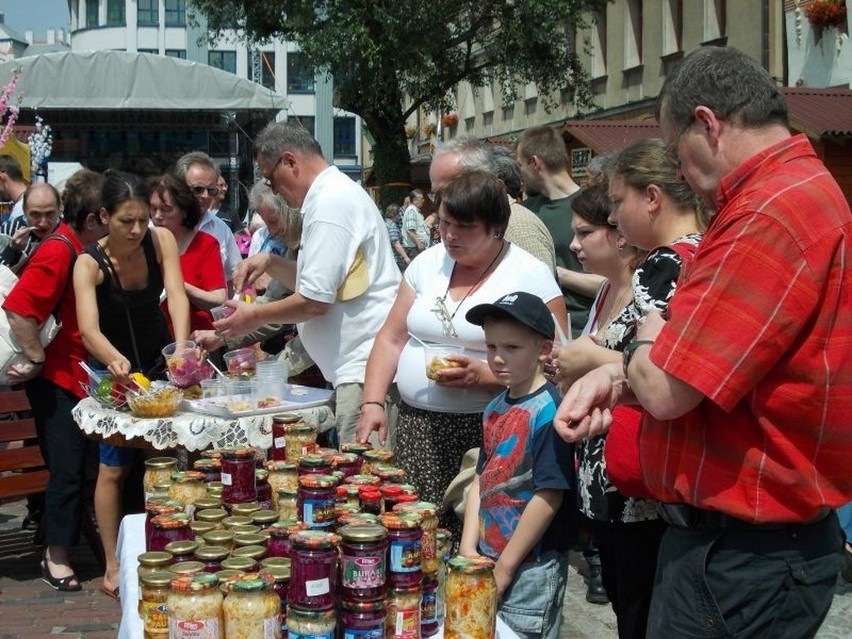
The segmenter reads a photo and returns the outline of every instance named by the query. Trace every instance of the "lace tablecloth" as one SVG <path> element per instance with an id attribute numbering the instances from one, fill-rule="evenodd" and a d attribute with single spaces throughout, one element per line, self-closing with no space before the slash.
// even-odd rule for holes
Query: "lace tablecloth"
<path id="1" fill-rule="evenodd" d="M 267 449 L 272 446 L 271 424 L 273 415 L 261 415 L 236 419 L 229 419 L 188 412 L 179 412 L 168 418 L 146 419 L 133 417 L 130 413 L 113 410 L 105 407 L 92 398 L 84 398 L 72 410 L 72 417 L 86 434 L 106 439 L 118 434 L 127 440 L 140 438 L 158 450 L 181 447 L 191 451 L 242 446 L 248 445 Z M 288 411 L 299 415 L 320 433 L 335 427 L 333 410 L 328 405 L 307 409 Z"/>

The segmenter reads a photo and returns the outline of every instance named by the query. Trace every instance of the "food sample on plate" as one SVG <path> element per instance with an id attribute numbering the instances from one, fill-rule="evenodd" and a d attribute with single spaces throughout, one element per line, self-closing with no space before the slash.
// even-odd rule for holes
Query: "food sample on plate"
<path id="1" fill-rule="evenodd" d="M 275 397 L 264 397 L 256 401 L 257 408 L 267 408 L 271 407 L 280 406 L 281 402 L 279 398 Z"/>

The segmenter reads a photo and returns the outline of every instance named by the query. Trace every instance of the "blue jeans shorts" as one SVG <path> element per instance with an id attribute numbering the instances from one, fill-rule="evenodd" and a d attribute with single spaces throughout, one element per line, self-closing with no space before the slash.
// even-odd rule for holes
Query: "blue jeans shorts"
<path id="1" fill-rule="evenodd" d="M 99 443 L 99 460 L 101 464 L 112 467 L 127 466 L 132 464 L 134 457 L 134 452 L 133 448 L 115 446 L 110 444 Z"/>
<path id="2" fill-rule="evenodd" d="M 556 639 L 559 635 L 563 602 L 566 588 L 569 564 L 567 552 L 548 551 L 541 556 L 538 561 L 522 564 L 517 571 L 511 584 L 504 594 L 503 598 L 498 607 L 498 614 L 503 621 L 521 637 L 528 639 Z"/>

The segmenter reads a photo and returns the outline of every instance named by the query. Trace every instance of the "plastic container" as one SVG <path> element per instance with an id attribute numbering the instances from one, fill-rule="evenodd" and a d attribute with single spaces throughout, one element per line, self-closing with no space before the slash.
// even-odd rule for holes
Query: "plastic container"
<path id="1" fill-rule="evenodd" d="M 344 639 L 384 639 L 385 625 L 387 616 L 383 600 L 369 601 L 359 601 L 343 600 L 340 607 L 339 620 L 339 638 Z"/>
<path id="2" fill-rule="evenodd" d="M 393 587 L 402 587 L 419 586 L 422 581 L 423 574 L 421 567 L 421 540 L 422 536 L 421 517 L 414 513 L 384 513 L 380 518 L 381 523 L 388 529 L 388 584 Z"/>
<path id="3" fill-rule="evenodd" d="M 386 592 L 387 576 L 387 530 L 380 525 L 354 525 L 350 524 L 342 527 L 338 532 L 340 536 L 340 590 L 341 598 L 351 601 L 371 601 L 383 598 Z"/>
<path id="4" fill-rule="evenodd" d="M 138 606 L 138 612 L 143 624 L 143 639 L 168 639 L 169 635 L 168 608 L 168 601 L 171 581 L 174 575 L 164 571 L 154 571 L 140 576 L 140 598 Z"/>
<path id="5" fill-rule="evenodd" d="M 226 504 L 236 504 L 254 501 L 258 498 L 255 483 L 255 452 L 253 448 L 247 446 L 246 448 L 228 449 L 222 451 L 221 466 L 221 479 L 223 486 L 223 499 Z"/>
<path id="6" fill-rule="evenodd" d="M 391 587 L 388 592 L 386 603 L 387 616 L 385 630 L 385 638 L 390 639 L 418 639 L 420 634 L 421 591 L 420 585 L 405 587 Z"/>
<path id="7" fill-rule="evenodd" d="M 257 353 L 254 347 L 246 347 L 226 352 L 223 356 L 228 375 L 235 378 L 241 377 L 243 378 L 254 377 L 257 361 Z"/>
<path id="8" fill-rule="evenodd" d="M 224 639 L 223 614 L 223 597 L 217 586 L 218 578 L 214 575 L 204 572 L 191 575 L 175 576 L 171 582 L 171 590 L 167 600 L 169 623 L 169 639 Z"/>
<path id="9" fill-rule="evenodd" d="M 170 344 L 161 350 L 165 360 L 169 379 L 177 388 L 187 388 L 199 384 L 203 380 L 211 378 L 214 372 L 212 368 L 205 360 L 200 357 L 201 353 L 196 347 L 195 342 L 188 340 L 183 342 Z"/>
<path id="10" fill-rule="evenodd" d="M 287 625 L 289 639 L 335 639 L 335 635 L 337 622 L 335 609 L 320 610 L 310 609 L 297 606 L 289 602 L 288 606 Z"/>
<path id="11" fill-rule="evenodd" d="M 444 623 L 444 636 L 448 639 L 460 639 L 468 637 L 481 637 L 485 639 L 491 639 L 496 635 L 497 587 L 493 572 L 495 562 L 484 557 L 472 558 L 457 556 L 448 561 L 449 570 L 446 585 L 446 611 Z"/>
<path id="12" fill-rule="evenodd" d="M 223 608 L 225 635 L 226 639 L 281 639 L 280 612 L 280 599 L 273 589 L 273 579 L 267 574 L 262 572 L 245 574 L 228 580 L 229 593 L 224 601 Z"/>
<path id="13" fill-rule="evenodd" d="M 336 520 L 334 509 L 337 482 L 331 477 L 326 475 L 306 475 L 299 478 L 299 487 L 297 493 L 297 511 L 299 520 L 307 524 L 309 528 L 320 530 L 331 530 Z"/>
<path id="14" fill-rule="evenodd" d="M 274 461 L 287 461 L 286 438 L 287 430 L 292 426 L 298 424 L 305 424 L 299 415 L 292 413 L 283 413 L 272 416 L 272 446 L 269 452 L 270 459 Z"/>
<path id="15" fill-rule="evenodd" d="M 145 460 L 145 471 L 143 479 L 143 484 L 146 502 L 154 495 L 154 486 L 160 484 L 170 483 L 172 474 L 177 470 L 177 459 L 173 457 L 156 457 Z"/>
<path id="16" fill-rule="evenodd" d="M 338 561 L 338 553 L 337 549 L 340 539 L 336 534 L 318 531 L 309 530 L 296 532 L 290 536 L 291 570 L 291 579 L 288 600 L 290 604 L 308 610 L 329 609 L 334 607 L 337 601 Z"/>
<path id="17" fill-rule="evenodd" d="M 464 352 L 464 347 L 445 344 L 431 344 L 423 349 L 426 371 L 426 377 L 433 381 L 439 379 L 439 372 L 445 369 L 460 368 L 461 364 L 450 359 L 452 355 L 462 355 Z"/>

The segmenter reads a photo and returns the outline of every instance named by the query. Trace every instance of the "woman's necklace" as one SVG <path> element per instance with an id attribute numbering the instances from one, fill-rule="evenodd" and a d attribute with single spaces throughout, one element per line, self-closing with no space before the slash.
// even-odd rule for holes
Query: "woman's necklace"
<path id="1" fill-rule="evenodd" d="M 598 331 L 603 332 L 621 313 L 628 304 L 632 296 L 632 286 L 627 286 L 617 297 L 613 296 L 611 302 L 606 305 L 606 313 L 600 313 L 599 317 L 603 319 L 598 321 Z M 611 287 L 607 297 L 609 298 L 615 292 Z"/>

